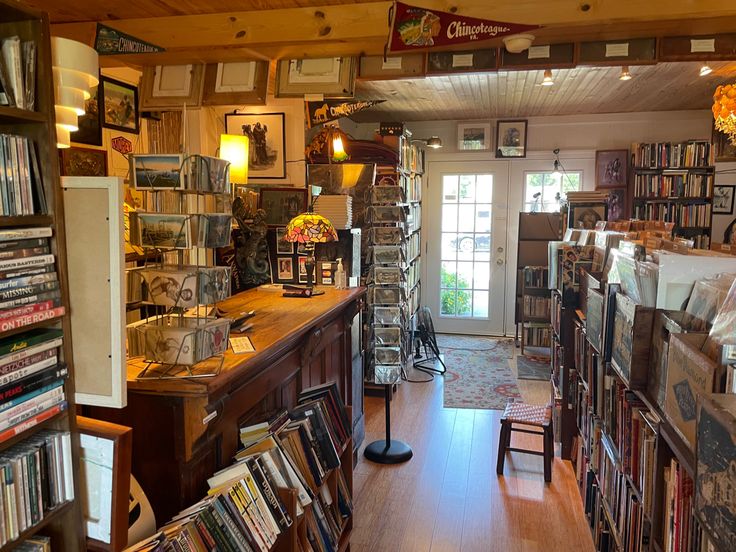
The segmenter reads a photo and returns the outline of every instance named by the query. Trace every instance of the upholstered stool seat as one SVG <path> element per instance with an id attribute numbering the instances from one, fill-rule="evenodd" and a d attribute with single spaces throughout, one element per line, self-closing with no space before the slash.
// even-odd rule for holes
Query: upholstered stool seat
<path id="1" fill-rule="evenodd" d="M 512 402 L 507 404 L 501 419 L 501 427 L 498 450 L 497 473 L 502 476 L 503 472 L 506 452 L 515 452 L 543 456 L 544 462 L 544 478 L 546 482 L 551 482 L 551 466 L 554 453 L 554 446 L 551 405 L 544 406 L 527 404 L 522 402 Z M 514 448 L 510 447 L 512 432 L 517 432 L 543 436 L 543 451 Z M 536 431 L 515 427 L 514 424 L 518 424 L 535 427 L 542 428 L 542 431 Z"/>

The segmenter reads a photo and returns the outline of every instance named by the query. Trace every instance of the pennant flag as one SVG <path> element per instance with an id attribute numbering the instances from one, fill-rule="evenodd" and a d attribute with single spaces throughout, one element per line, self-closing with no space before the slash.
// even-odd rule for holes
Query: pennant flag
<path id="1" fill-rule="evenodd" d="M 393 7 L 393 12 L 388 50 L 392 52 L 425 50 L 493 39 L 508 35 L 527 32 L 541 27 L 537 25 L 525 25 L 474 18 L 441 11 L 411 6 L 397 1 Z"/>
<path id="2" fill-rule="evenodd" d="M 154 45 L 122 32 L 102 24 L 98 23 L 97 28 L 95 42 L 95 50 L 101 55 L 129 54 L 152 53 L 164 52 L 165 48 Z"/>
<path id="3" fill-rule="evenodd" d="M 386 100 L 346 101 L 338 100 L 326 100 L 318 102 L 305 101 L 306 114 L 309 128 L 324 123 L 335 120 L 339 118 L 349 116 L 383 102 Z"/>

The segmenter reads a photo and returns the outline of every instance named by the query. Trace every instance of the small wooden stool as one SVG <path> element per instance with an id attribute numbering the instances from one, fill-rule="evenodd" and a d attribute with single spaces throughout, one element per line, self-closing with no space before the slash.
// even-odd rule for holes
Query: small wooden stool
<path id="1" fill-rule="evenodd" d="M 551 466 L 554 453 L 554 443 L 551 406 L 530 405 L 522 402 L 512 402 L 507 404 L 501 419 L 501 427 L 498 450 L 497 475 L 503 475 L 505 456 L 507 451 L 519 452 L 529 454 L 543 456 L 544 460 L 544 476 L 545 482 L 551 482 Z M 513 431 L 543 436 L 543 452 L 525 449 L 510 448 L 511 435 Z M 515 428 L 512 424 L 519 424 L 536 427 L 541 427 L 543 431 L 535 431 L 527 429 Z"/>

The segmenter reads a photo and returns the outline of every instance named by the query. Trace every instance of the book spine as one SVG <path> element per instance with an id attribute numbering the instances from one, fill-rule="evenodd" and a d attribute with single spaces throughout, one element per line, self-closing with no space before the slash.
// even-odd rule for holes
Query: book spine
<path id="1" fill-rule="evenodd" d="M 4 291 L 23 287 L 32 285 L 36 285 L 51 282 L 56 282 L 58 279 L 56 272 L 49 273 L 45 273 L 36 275 L 32 275 L 8 279 L 3 279 L 0 283 L 0 291 Z"/>
<path id="2" fill-rule="evenodd" d="M 66 432 L 61 434 L 62 456 L 62 469 L 65 493 L 64 498 L 65 501 L 70 501 L 74 499 L 74 482 L 73 471 L 72 450 L 71 437 L 70 433 Z"/>
<path id="3" fill-rule="evenodd" d="M 3 387 L 0 391 L 0 401 L 7 401 L 19 396 L 23 396 L 29 393 L 36 391 L 64 378 L 69 373 L 65 366 L 58 367 L 53 365 L 52 367 L 37 373 L 30 377 L 7 386 Z"/>
<path id="4" fill-rule="evenodd" d="M 55 307 L 59 306 L 58 301 L 48 300 L 39 303 L 24 305 L 10 309 L 0 311 L 0 320 L 2 320 L 24 316 L 43 311 L 55 308 Z"/>
<path id="5" fill-rule="evenodd" d="M 0 375 L 11 371 L 4 368 L 7 365 L 48 350 L 57 348 L 61 346 L 63 342 L 63 338 L 59 337 L 54 338 L 23 348 L 17 352 L 0 357 Z"/>
<path id="6" fill-rule="evenodd" d="M 3 272 L 0 272 L 0 280 L 5 280 L 49 273 L 54 271 L 54 265 L 46 265 L 37 267 L 25 268 L 17 270 L 11 270 Z"/>
<path id="7" fill-rule="evenodd" d="M 48 300 L 55 300 L 60 298 L 60 291 L 58 290 L 45 292 L 35 295 L 20 297 L 0 303 L 0 309 L 14 308 L 19 306 L 41 302 Z"/>
<path id="8" fill-rule="evenodd" d="M 14 241 L 37 238 L 47 238 L 52 236 L 52 229 L 48 227 L 37 227 L 35 228 L 19 228 L 4 230 L 0 230 L 0 242 Z"/>
<path id="9" fill-rule="evenodd" d="M 29 239 L 25 239 L 8 241 L 0 241 L 0 252 L 4 253 L 19 250 L 30 249 L 42 247 L 46 247 L 49 245 L 47 238 L 33 238 Z"/>
<path id="10" fill-rule="evenodd" d="M 62 385 L 41 395 L 39 395 L 12 408 L 4 411 L 0 417 L 0 432 L 19 424 L 27 419 L 31 418 L 49 408 L 64 400 L 64 390 Z"/>
<path id="11" fill-rule="evenodd" d="M 53 281 L 51 282 L 45 282 L 18 287 L 4 290 L 0 290 L 0 301 L 5 301 L 29 295 L 37 295 L 37 294 L 58 289 L 59 285 L 58 281 Z"/>
<path id="12" fill-rule="evenodd" d="M 2 332 L 30 325 L 47 320 L 63 316 L 65 313 L 65 307 L 61 306 L 48 310 L 44 310 L 31 314 L 3 320 L 0 320 L 0 332 Z"/>
<path id="13" fill-rule="evenodd" d="M 34 267 L 53 264 L 54 262 L 54 255 L 50 254 L 18 259 L 8 259 L 0 261 L 0 271 L 6 271 L 29 267 Z"/>
<path id="14" fill-rule="evenodd" d="M 39 360 L 33 363 L 29 363 L 16 369 L 17 370 L 10 371 L 0 376 L 0 385 L 5 386 L 22 379 L 33 375 L 57 364 L 58 360 L 55 351 L 49 351 L 45 353 L 52 353 L 49 355 L 44 355 L 44 357 L 39 357 Z"/>

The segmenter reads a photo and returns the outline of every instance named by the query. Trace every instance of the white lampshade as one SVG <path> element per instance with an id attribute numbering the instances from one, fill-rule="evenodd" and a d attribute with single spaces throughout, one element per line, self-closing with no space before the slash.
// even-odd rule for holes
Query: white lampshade
<path id="1" fill-rule="evenodd" d="M 57 147 L 59 149 L 69 148 L 71 142 L 70 135 L 70 131 L 64 128 L 59 125 L 56 125 Z"/>
<path id="2" fill-rule="evenodd" d="M 71 132 L 79 131 L 78 124 L 78 115 L 74 110 L 61 106 L 56 105 L 55 108 L 56 125 L 64 128 Z"/>
<path id="3" fill-rule="evenodd" d="M 520 53 L 528 49 L 531 45 L 535 38 L 535 35 L 523 33 L 521 34 L 510 35 L 502 38 L 507 51 L 511 53 Z"/>
<path id="4" fill-rule="evenodd" d="M 85 100 L 91 98 L 89 83 L 89 81 L 86 75 L 82 73 L 61 68 L 53 67 L 53 77 L 55 86 L 59 87 L 80 89 L 84 94 Z"/>
<path id="5" fill-rule="evenodd" d="M 84 115 L 85 111 L 85 100 L 83 91 L 75 88 L 60 87 L 56 87 L 55 92 L 55 105 L 62 106 L 69 109 L 74 110 L 77 115 Z"/>
<path id="6" fill-rule="evenodd" d="M 95 86 L 99 83 L 98 73 L 99 69 L 98 53 L 91 47 L 85 44 L 69 39 L 58 37 L 51 37 L 52 57 L 52 66 L 70 71 L 79 73 L 86 80 L 87 84 L 86 89 Z"/>

